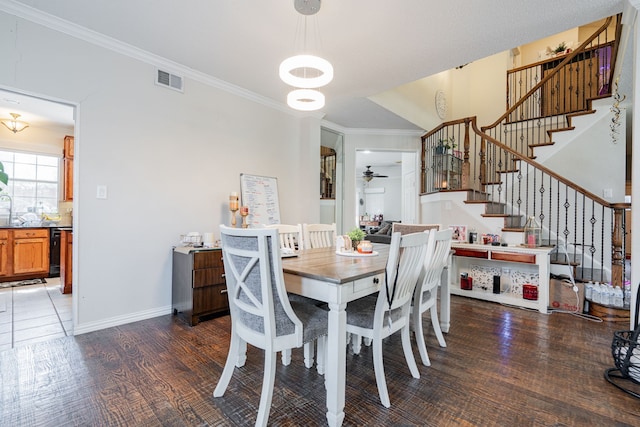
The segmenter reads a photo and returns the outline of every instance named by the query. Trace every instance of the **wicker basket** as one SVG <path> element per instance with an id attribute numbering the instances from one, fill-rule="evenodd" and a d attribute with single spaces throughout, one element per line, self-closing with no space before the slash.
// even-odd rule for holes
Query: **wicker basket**
<path id="1" fill-rule="evenodd" d="M 615 364 L 620 373 L 623 378 L 627 378 L 636 384 L 640 384 L 640 343 L 638 339 L 640 332 L 640 326 L 633 331 L 618 331 L 614 333 L 614 337 L 612 343 L 612 353 Z"/>

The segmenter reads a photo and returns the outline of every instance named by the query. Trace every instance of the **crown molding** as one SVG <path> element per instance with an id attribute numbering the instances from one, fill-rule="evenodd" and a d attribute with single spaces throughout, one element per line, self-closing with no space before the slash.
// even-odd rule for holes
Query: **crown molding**
<path id="1" fill-rule="evenodd" d="M 399 136 L 420 137 L 427 131 L 423 130 L 392 129 L 362 128 L 347 128 L 324 119 L 321 124 L 325 128 L 347 135 L 378 135 Z"/>
<path id="2" fill-rule="evenodd" d="M 286 104 L 278 102 L 243 88 L 190 68 L 184 65 L 136 47 L 95 31 L 47 13 L 27 5 L 11 0 L 0 0 L 0 10 L 7 13 L 78 39 L 140 61 L 181 76 L 186 77 L 205 84 L 291 115 L 296 115 L 297 111 L 292 111 Z"/>

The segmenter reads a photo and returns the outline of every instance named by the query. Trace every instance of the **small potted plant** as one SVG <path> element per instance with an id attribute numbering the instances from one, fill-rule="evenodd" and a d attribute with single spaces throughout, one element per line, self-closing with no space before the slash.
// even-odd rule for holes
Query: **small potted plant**
<path id="1" fill-rule="evenodd" d="M 439 141 L 439 145 L 435 147 L 435 154 L 447 154 L 450 148 L 451 149 L 455 149 L 457 146 L 454 141 L 454 137 L 450 137 L 448 138 L 441 138 Z"/>
<path id="2" fill-rule="evenodd" d="M 353 249 L 356 250 L 359 243 L 365 238 L 366 234 L 364 231 L 359 228 L 356 227 L 347 233 L 347 235 L 351 240 Z"/>

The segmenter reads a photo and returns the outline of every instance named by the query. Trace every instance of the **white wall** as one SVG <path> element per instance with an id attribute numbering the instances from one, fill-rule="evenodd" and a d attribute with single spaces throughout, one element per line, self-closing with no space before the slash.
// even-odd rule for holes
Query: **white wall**
<path id="1" fill-rule="evenodd" d="M 171 312 L 171 246 L 187 231 L 218 231 L 218 225 L 229 221 L 227 205 L 229 191 L 239 191 L 240 172 L 278 177 L 282 222 L 316 222 L 320 216 L 318 194 L 320 123 L 315 116 L 299 118 L 282 109 L 274 108 L 186 77 L 184 94 L 154 85 L 155 66 L 4 13 L 0 13 L 0 87 L 67 101 L 77 106 L 74 219 L 74 317 L 76 334 Z M 96 185 L 107 185 L 108 200 L 96 199 Z"/>

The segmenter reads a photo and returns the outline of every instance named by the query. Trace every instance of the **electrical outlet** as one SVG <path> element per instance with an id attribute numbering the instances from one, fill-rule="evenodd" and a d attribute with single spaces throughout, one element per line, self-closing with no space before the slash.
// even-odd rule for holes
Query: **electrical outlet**
<path id="1" fill-rule="evenodd" d="M 96 198 L 99 199 L 107 199 L 107 186 L 105 185 L 98 185 L 97 188 Z"/>

